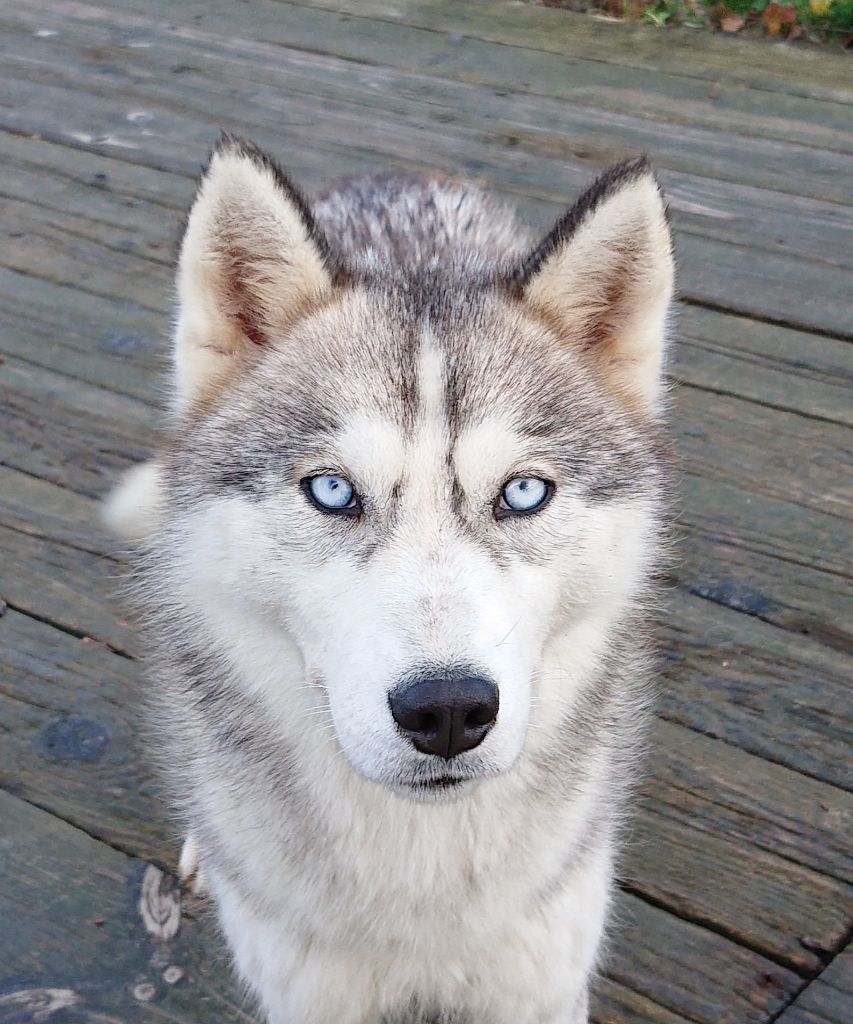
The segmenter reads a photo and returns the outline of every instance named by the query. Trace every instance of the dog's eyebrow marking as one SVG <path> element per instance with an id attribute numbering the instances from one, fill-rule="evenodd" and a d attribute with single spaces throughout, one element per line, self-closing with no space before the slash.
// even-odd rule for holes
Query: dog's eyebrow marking
<path id="1" fill-rule="evenodd" d="M 443 353 L 434 342 L 429 327 L 424 327 L 422 334 L 422 344 L 418 359 L 418 412 L 421 419 L 434 424 L 443 420 L 446 414 L 445 401 L 445 373 Z"/>

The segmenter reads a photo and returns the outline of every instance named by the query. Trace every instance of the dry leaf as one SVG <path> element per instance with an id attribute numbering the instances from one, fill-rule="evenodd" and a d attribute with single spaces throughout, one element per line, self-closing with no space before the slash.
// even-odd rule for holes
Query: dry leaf
<path id="1" fill-rule="evenodd" d="M 731 13 L 726 13 L 720 17 L 720 27 L 724 32 L 731 33 L 735 33 L 741 30 L 745 24 L 745 19 L 739 15 Z"/>
<path id="2" fill-rule="evenodd" d="M 651 5 L 651 0 L 624 0 L 622 12 L 624 17 L 631 19 L 640 19 Z"/>
<path id="3" fill-rule="evenodd" d="M 786 6 L 773 2 L 766 7 L 761 16 L 762 23 L 766 31 L 770 36 L 777 37 L 782 34 L 783 30 L 788 31 L 792 25 L 796 23 L 797 17 L 797 11 L 795 7 Z"/>

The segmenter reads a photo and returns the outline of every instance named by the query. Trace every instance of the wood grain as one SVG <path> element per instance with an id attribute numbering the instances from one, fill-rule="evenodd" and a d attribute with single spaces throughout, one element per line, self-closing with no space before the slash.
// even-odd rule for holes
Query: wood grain
<path id="1" fill-rule="evenodd" d="M 276 148 L 286 127 L 289 165 L 311 185 L 320 183 L 316 168 L 334 161 L 340 172 L 359 173 L 382 166 L 423 169 L 425 151 L 431 167 L 486 176 L 496 187 L 530 199 L 549 218 L 601 165 L 648 148 L 665 171 L 690 178 L 683 196 L 679 180 L 669 181 L 677 221 L 685 220 L 680 242 L 685 267 L 681 284 L 685 295 L 703 303 L 758 314 L 764 318 L 844 334 L 849 329 L 843 299 L 846 277 L 831 259 L 833 234 L 850 232 L 849 216 L 841 205 L 852 158 L 835 150 L 806 148 L 799 162 L 787 143 L 716 133 L 693 135 L 688 128 L 554 102 L 552 107 L 515 93 L 499 98 L 464 84 L 453 84 L 447 117 L 422 95 L 434 78 L 359 67 L 358 76 L 374 86 L 353 97 L 353 68 L 338 58 L 337 85 L 325 84 L 326 95 L 290 89 L 280 70 L 285 55 L 303 77 L 310 73 L 303 52 L 246 40 L 253 70 L 229 83 L 227 73 L 212 75 L 185 61 L 166 61 L 160 74 L 131 73 L 141 51 L 110 36 L 103 47 L 94 46 L 101 22 L 112 19 L 132 32 L 168 31 L 168 23 L 77 4 L 56 9 L 84 21 L 78 44 L 66 19 L 60 36 L 22 40 L 21 47 L 41 46 L 40 59 L 22 53 L 17 73 L 14 56 L 9 57 L 8 105 L 0 113 L 0 124 L 16 132 L 35 133 L 161 167 L 170 159 L 193 173 L 221 123 Z M 790 210 L 787 231 L 777 224 L 804 193 L 804 182 L 822 183 L 812 198 L 833 204 L 821 213 Z M 752 178 L 728 182 L 736 192 L 720 205 L 730 168 L 751 168 Z M 86 95 L 86 104 L 70 112 L 72 128 L 62 103 L 70 90 Z M 210 41 L 193 11 L 191 36 L 198 46 Z M 383 96 L 382 117 L 363 117 L 363 106 Z M 812 255 L 807 259 L 793 254 L 810 231 Z M 258 83 L 264 56 L 275 85 Z M 750 258 L 743 245 L 761 244 L 761 259 Z M 710 194 L 701 199 L 702 179 L 715 179 Z M 195 164 L 187 161 L 187 144 L 199 147 Z M 149 43 L 148 62 L 156 62 L 160 47 Z M 44 24 L 44 11 L 38 6 L 31 24 Z M 293 27 L 301 16 L 295 7 L 286 24 Z M 799 281 L 796 297 L 784 281 Z M 308 154 L 314 154 L 314 170 L 304 165 Z M 171 68 L 180 68 L 178 91 Z"/>
<path id="2" fill-rule="evenodd" d="M 848 1024 L 853 1006 L 853 950 L 848 948 L 838 956 L 820 977 L 805 989 L 778 1019 L 778 1024 Z"/>

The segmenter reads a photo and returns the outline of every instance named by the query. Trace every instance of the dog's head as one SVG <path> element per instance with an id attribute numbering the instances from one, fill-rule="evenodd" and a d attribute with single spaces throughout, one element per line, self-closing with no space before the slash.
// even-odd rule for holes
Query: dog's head
<path id="1" fill-rule="evenodd" d="M 338 744 L 361 775 L 415 793 L 440 790 L 512 767 L 526 743 L 531 718 L 545 731 L 555 726 L 604 650 L 609 630 L 644 586 L 654 545 L 659 485 L 658 435 L 665 320 L 672 292 L 672 256 L 665 209 L 657 184 L 644 162 L 622 165 L 601 178 L 538 245 L 507 261 L 424 262 L 413 270 L 380 264 L 356 274 L 315 222 L 309 206 L 275 166 L 251 147 L 229 142 L 215 152 L 189 217 L 179 264 L 179 318 L 176 335 L 176 438 L 164 462 L 166 502 L 161 532 L 175 569 L 170 578 L 203 632 L 229 647 L 246 683 L 291 727 L 320 733 L 327 712 Z M 321 717 L 305 714 L 306 691 Z"/>

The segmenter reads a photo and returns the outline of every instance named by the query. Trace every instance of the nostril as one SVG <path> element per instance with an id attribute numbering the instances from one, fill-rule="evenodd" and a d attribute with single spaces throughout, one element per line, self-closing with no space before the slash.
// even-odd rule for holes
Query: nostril
<path id="1" fill-rule="evenodd" d="M 496 715 L 496 711 L 492 706 L 483 704 L 474 708 L 467 713 L 465 717 L 464 722 L 466 728 L 480 728 L 491 724 L 495 719 Z"/>
<path id="2" fill-rule="evenodd" d="M 436 713 L 425 712 L 412 716 L 412 724 L 407 727 L 412 731 L 427 735 L 437 732 L 439 728 L 439 722 Z"/>

